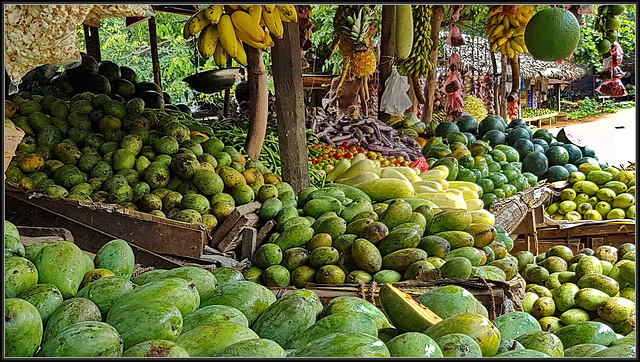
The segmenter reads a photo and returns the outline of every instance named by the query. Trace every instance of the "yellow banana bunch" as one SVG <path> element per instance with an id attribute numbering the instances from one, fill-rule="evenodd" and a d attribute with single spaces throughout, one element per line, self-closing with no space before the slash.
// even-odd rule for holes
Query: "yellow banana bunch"
<path id="1" fill-rule="evenodd" d="M 433 67 L 433 63 L 429 60 L 429 56 L 432 46 L 432 41 L 430 36 L 431 32 L 431 25 L 430 21 L 432 13 L 431 5 L 412 5 L 413 27 L 414 28 L 412 49 L 410 54 L 407 58 L 399 60 L 397 64 L 400 75 L 414 75 L 419 77 L 426 76 Z"/>
<path id="2" fill-rule="evenodd" d="M 199 11 L 187 20 L 183 29 L 183 35 L 186 40 L 199 33 L 196 43 L 197 49 L 204 58 L 214 57 L 215 63 L 224 68 L 230 56 L 240 64 L 246 65 L 246 54 L 244 48 L 244 43 L 262 51 L 274 46 L 272 35 L 282 39 L 284 28 L 282 22 L 297 22 L 297 9 L 295 5 L 256 5 L 211 5 Z"/>
<path id="3" fill-rule="evenodd" d="M 237 53 L 237 42 L 235 29 L 232 21 L 230 16 L 226 14 L 223 14 L 217 26 L 219 33 L 219 40 L 226 53 L 230 55 L 231 57 L 235 57 Z"/>
<path id="4" fill-rule="evenodd" d="M 219 34 L 216 25 L 210 24 L 203 29 L 198 38 L 197 43 L 197 47 L 201 55 L 206 59 L 207 59 L 214 55 L 216 47 L 218 43 Z"/>
<path id="5" fill-rule="evenodd" d="M 282 23 L 279 12 L 274 10 L 274 11 L 269 12 L 265 4 L 262 14 L 262 18 L 266 27 L 276 38 L 281 39 L 283 36 L 284 29 Z"/>
<path id="6" fill-rule="evenodd" d="M 502 14 L 503 6 L 491 6 L 489 13 L 489 20 L 486 33 L 489 37 L 489 41 L 491 46 L 491 51 L 495 51 L 499 48 L 502 54 L 506 55 L 512 58 L 516 57 L 518 53 L 523 53 L 528 51 L 524 42 L 524 32 L 527 24 L 530 19 L 535 13 L 535 8 L 531 5 L 518 5 L 516 15 L 508 15 Z"/>
<path id="7" fill-rule="evenodd" d="M 297 10 L 295 6 L 296 5 L 276 5 L 276 9 L 279 13 L 280 17 L 283 22 L 288 22 L 293 23 L 297 22 Z"/>
<path id="8" fill-rule="evenodd" d="M 183 37 L 188 40 L 192 36 L 196 35 L 202 31 L 206 26 L 210 24 L 210 23 L 206 17 L 206 10 L 201 10 L 192 16 L 186 23 L 183 30 Z"/>
<path id="9" fill-rule="evenodd" d="M 205 9 L 205 15 L 211 24 L 217 24 L 221 17 L 223 13 L 223 6 L 221 5 L 212 5 Z"/>

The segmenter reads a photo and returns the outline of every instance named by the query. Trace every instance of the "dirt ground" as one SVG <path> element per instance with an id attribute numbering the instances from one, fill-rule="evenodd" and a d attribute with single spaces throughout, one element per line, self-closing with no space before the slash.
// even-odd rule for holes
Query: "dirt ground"
<path id="1" fill-rule="evenodd" d="M 549 129 L 560 128 L 570 126 L 598 121 L 609 118 L 616 113 L 599 113 L 582 118 L 574 119 L 569 119 L 565 121 L 559 121 L 552 124 L 544 124 L 542 128 Z"/>

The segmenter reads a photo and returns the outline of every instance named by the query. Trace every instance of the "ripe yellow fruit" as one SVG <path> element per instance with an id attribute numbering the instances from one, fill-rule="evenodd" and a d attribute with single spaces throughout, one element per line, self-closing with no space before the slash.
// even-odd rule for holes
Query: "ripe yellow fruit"
<path id="1" fill-rule="evenodd" d="M 230 16 L 225 14 L 221 17 L 219 22 L 217 26 L 219 34 L 219 40 L 226 53 L 230 55 L 231 57 L 235 57 L 237 53 L 237 39 L 234 26 Z"/>

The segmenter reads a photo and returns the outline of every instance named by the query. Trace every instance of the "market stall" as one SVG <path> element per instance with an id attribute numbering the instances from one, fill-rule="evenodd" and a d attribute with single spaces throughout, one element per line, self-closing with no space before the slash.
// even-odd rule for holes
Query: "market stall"
<path id="1" fill-rule="evenodd" d="M 635 165 L 612 167 L 565 127 L 556 135 L 519 117 L 522 77 L 577 77 L 566 58 L 577 48 L 583 14 L 594 14 L 593 6 L 475 5 L 251 5 L 11 5 L 5 14 L 7 74 L 14 83 L 5 105 L 5 357 L 574 357 L 635 357 Z M 184 75 L 184 86 L 199 94 L 223 94 L 205 110 L 196 98 L 171 98 L 161 67 L 160 38 L 169 29 L 160 21 L 160 13 L 182 14 L 181 34 L 169 34 L 188 46 L 196 72 Z M 100 27 L 108 18 L 126 18 L 126 28 L 148 26 L 152 81 L 107 55 Z M 303 74 L 306 53 L 319 38 L 341 62 L 340 74 Z M 603 38 L 618 38 L 621 16 L 636 9 L 619 5 L 597 6 Z M 329 102 L 305 102 L 305 89 L 329 91 Z M 83 27 L 87 49 L 79 49 L 74 35 Z M 619 44 L 613 39 L 609 55 L 620 65 Z M 34 39 L 16 36 L 22 31 L 32 31 Z M 617 84 L 610 78 L 608 88 L 617 95 Z M 33 43 L 48 28 L 41 44 Z"/>

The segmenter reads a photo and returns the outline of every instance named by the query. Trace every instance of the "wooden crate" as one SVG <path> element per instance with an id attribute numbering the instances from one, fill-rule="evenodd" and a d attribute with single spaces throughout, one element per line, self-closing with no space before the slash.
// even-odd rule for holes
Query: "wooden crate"
<path id="1" fill-rule="evenodd" d="M 145 250 L 160 254 L 164 254 L 197 258 L 201 257 L 209 235 L 203 225 L 193 224 L 157 217 L 153 215 L 123 208 L 113 204 L 85 203 L 67 199 L 47 197 L 32 197 L 5 183 L 5 210 L 7 219 L 15 220 L 16 224 L 28 226 L 56 226 L 80 232 L 84 229 L 93 230 L 112 239 L 121 238 Z"/>
<path id="2" fill-rule="evenodd" d="M 508 282 L 486 280 L 486 283 L 479 278 L 461 279 L 440 279 L 439 269 L 427 271 L 422 271 L 420 275 L 414 279 L 392 284 L 396 287 L 410 295 L 415 299 L 428 291 L 444 285 L 457 285 L 466 289 L 487 308 L 490 319 L 515 310 L 522 311 L 522 299 L 524 295 L 525 282 L 520 277 Z M 315 291 L 324 306 L 332 299 L 343 296 L 353 296 L 365 299 L 381 309 L 378 294 L 381 285 L 374 283 L 357 285 L 351 284 L 332 285 L 308 283 L 304 289 Z M 298 289 L 292 286 L 284 288 L 269 288 L 278 298 Z"/>
<path id="3" fill-rule="evenodd" d="M 18 145 L 24 137 L 25 132 L 20 129 L 15 129 L 4 127 L 5 134 L 4 139 L 4 171 L 6 172 L 8 166 L 12 159 L 14 155 Z M 6 175 L 4 177 L 6 180 Z"/>

